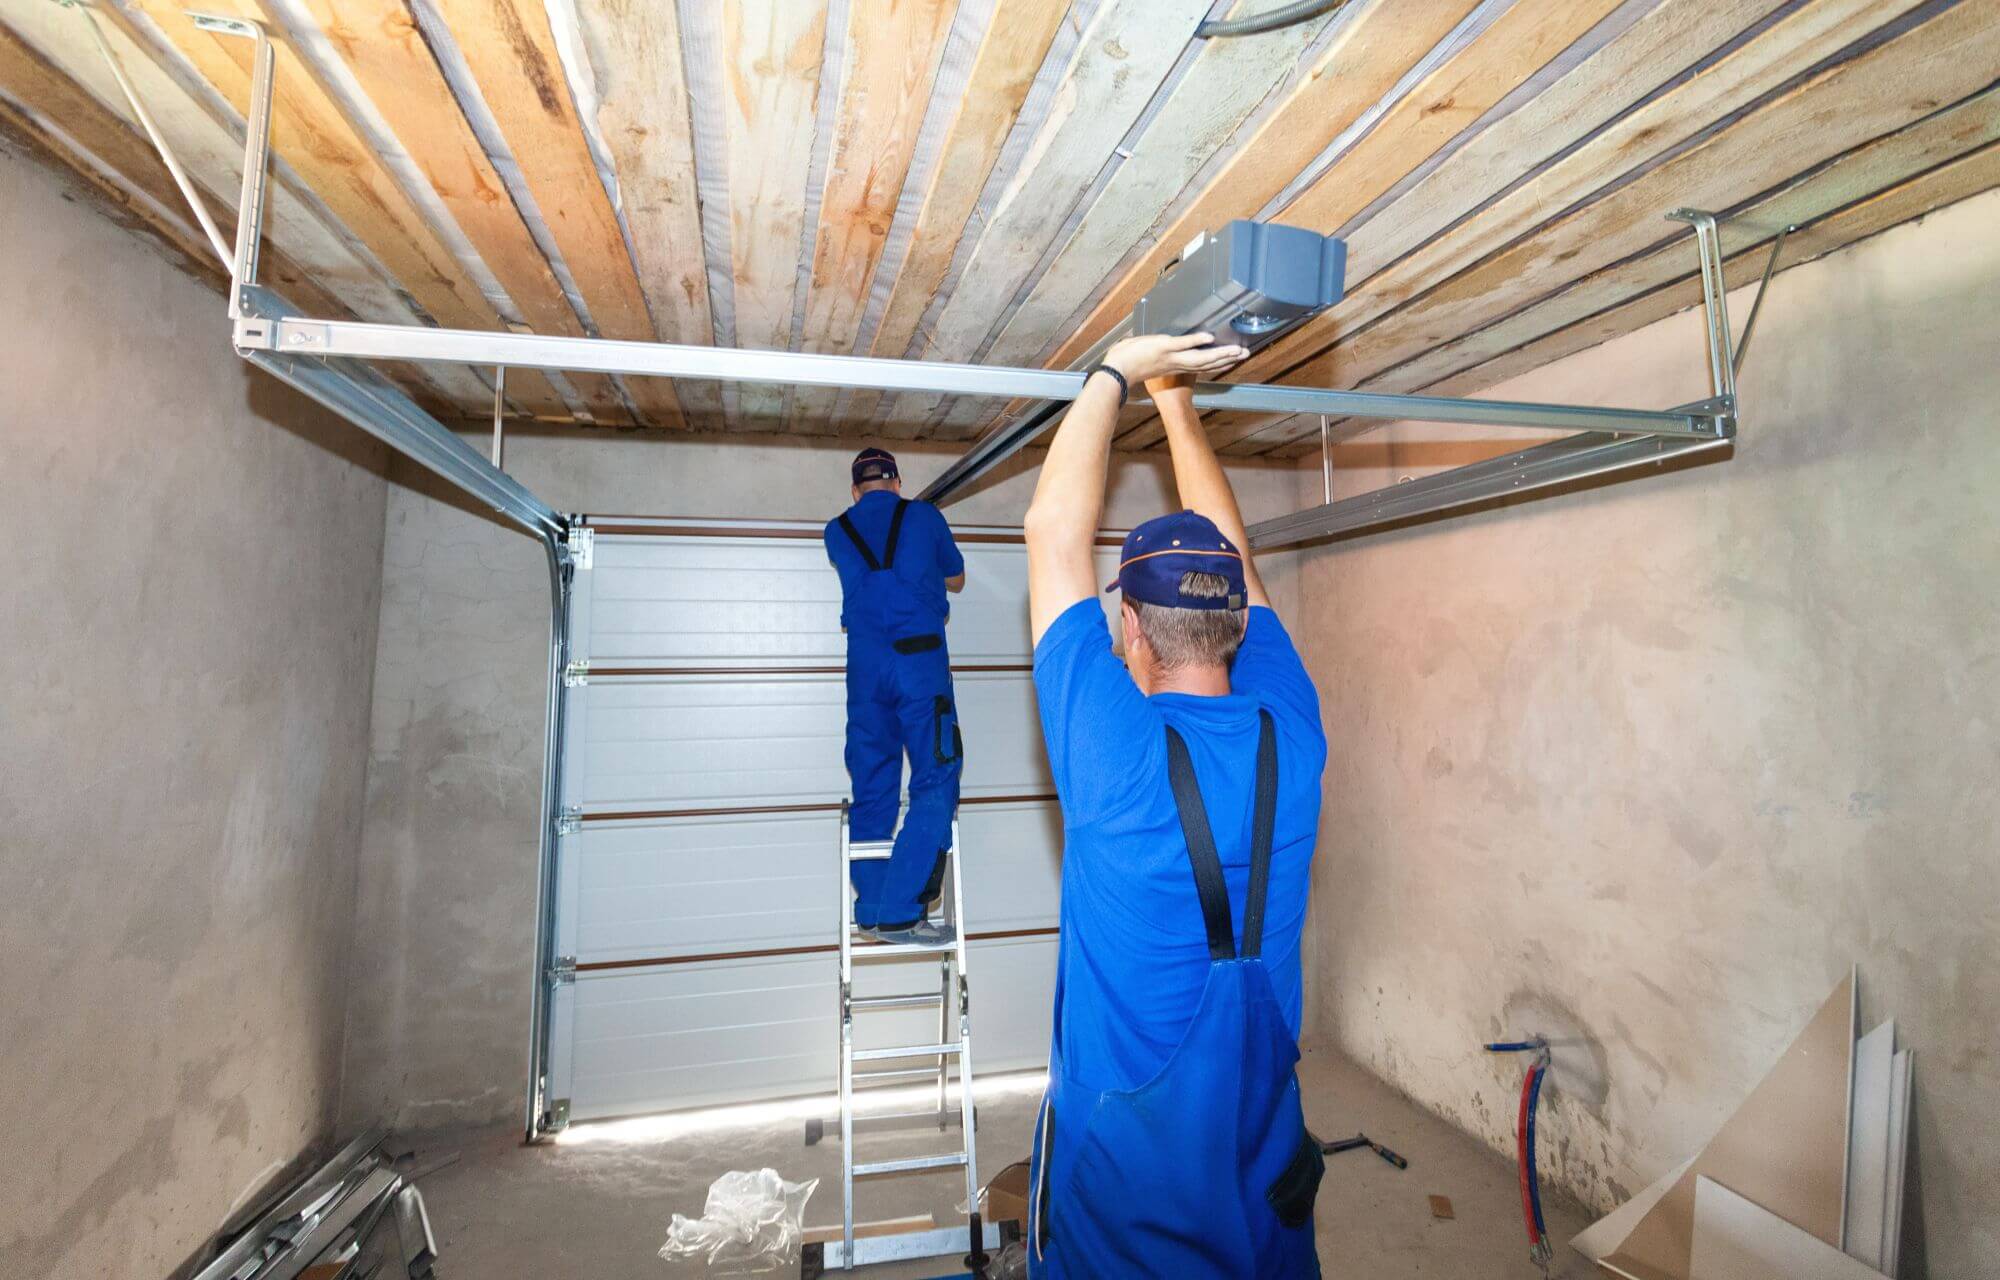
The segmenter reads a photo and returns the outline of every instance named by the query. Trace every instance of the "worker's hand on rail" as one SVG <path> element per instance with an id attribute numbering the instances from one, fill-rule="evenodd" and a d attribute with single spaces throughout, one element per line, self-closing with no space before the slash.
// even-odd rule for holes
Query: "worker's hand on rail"
<path id="1" fill-rule="evenodd" d="M 1107 351 L 1103 362 L 1119 372 L 1134 389 L 1147 380 L 1189 374 L 1199 379 L 1221 373 L 1247 357 L 1247 349 L 1239 345 L 1208 346 L 1214 339 L 1208 332 L 1180 336 L 1166 335 L 1137 336 L 1121 340 Z"/>

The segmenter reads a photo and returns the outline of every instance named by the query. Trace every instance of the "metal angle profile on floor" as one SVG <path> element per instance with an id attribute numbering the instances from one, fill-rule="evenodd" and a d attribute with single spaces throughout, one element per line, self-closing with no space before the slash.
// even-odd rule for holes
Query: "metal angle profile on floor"
<path id="1" fill-rule="evenodd" d="M 239 18 L 191 15 L 211 35 L 254 42 L 240 199 L 234 247 L 225 246 L 197 198 L 190 200 L 231 280 L 227 312 L 237 353 L 481 501 L 544 544 L 550 574 L 551 596 L 530 1081 L 525 1127 L 531 1141 L 567 1122 L 546 1096 L 551 994 L 562 977 L 553 949 L 556 849 L 559 831 L 564 679 L 571 583 L 578 563 L 577 522 L 555 511 L 367 365 L 367 361 L 433 361 L 479 367 L 531 369 L 1033 400 L 1040 406 L 974 443 L 923 496 L 934 501 L 962 489 L 1028 443 L 1084 388 L 1084 372 L 373 324 L 303 317 L 258 282 L 258 249 L 264 230 L 275 70 L 270 39 L 259 24 Z M 1714 396 L 1666 411 L 1381 394 L 1293 385 L 1202 383 L 1193 388 L 1197 408 L 1563 429 L 1581 434 L 1469 467 L 1265 522 L 1250 529 L 1254 546 L 1271 548 L 1397 521 L 1724 448 L 1736 433 L 1735 371 L 1742 353 L 1731 345 L 1714 217 L 1684 209 L 1670 215 L 1694 224 L 1701 256 Z M 108 45 L 98 45 L 143 126 L 150 119 Z M 165 140 L 149 125 L 145 131 L 186 195 L 195 196 Z"/>

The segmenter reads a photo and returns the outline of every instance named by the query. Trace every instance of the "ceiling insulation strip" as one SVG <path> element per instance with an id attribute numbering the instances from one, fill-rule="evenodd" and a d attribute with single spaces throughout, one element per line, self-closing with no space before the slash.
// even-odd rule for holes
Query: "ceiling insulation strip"
<path id="1" fill-rule="evenodd" d="M 827 0 L 817 100 L 814 115 L 814 139 L 806 174 L 801 238 L 793 295 L 789 350 L 809 349 L 804 340 L 805 317 L 811 292 L 819 224 L 827 173 L 838 124 L 845 77 L 849 0 Z M 796 430 L 793 417 L 797 389 L 786 388 L 780 422 L 785 430 Z"/>

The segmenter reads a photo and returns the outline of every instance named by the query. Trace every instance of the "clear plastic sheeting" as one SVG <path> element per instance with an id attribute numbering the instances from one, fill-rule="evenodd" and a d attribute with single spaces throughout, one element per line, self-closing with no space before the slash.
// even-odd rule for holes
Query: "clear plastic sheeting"
<path id="1" fill-rule="evenodd" d="M 713 1274 L 754 1274 L 798 1267 L 800 1260 L 805 1206 L 818 1183 L 816 1178 L 800 1183 L 785 1182 L 772 1168 L 724 1173 L 710 1186 L 702 1218 L 692 1219 L 675 1213 L 659 1256 L 669 1261 L 705 1261 Z"/>

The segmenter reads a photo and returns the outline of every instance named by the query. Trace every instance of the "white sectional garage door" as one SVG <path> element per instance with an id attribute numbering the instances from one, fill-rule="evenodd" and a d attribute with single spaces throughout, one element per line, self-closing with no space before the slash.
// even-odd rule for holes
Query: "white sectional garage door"
<path id="1" fill-rule="evenodd" d="M 582 662 L 566 694 L 565 833 L 559 843 L 555 951 L 575 978 L 556 987 L 549 1027 L 550 1094 L 574 1120 L 830 1091 L 835 1086 L 839 805 L 847 796 L 839 587 L 814 525 L 595 519 L 590 567 L 578 573 L 571 619 L 571 657 Z M 957 529 L 969 570 L 947 631 L 967 752 L 960 813 L 977 1071 L 1038 1066 L 1046 1061 L 1054 970 L 1061 831 L 1035 717 L 1026 613 L 1025 554 L 1016 529 Z M 934 963 L 864 965 L 856 994 L 922 990 L 937 980 Z M 881 1014 L 859 1028 L 867 1044 L 921 1041 L 936 1015 L 913 1011 L 904 1026 Z"/>

